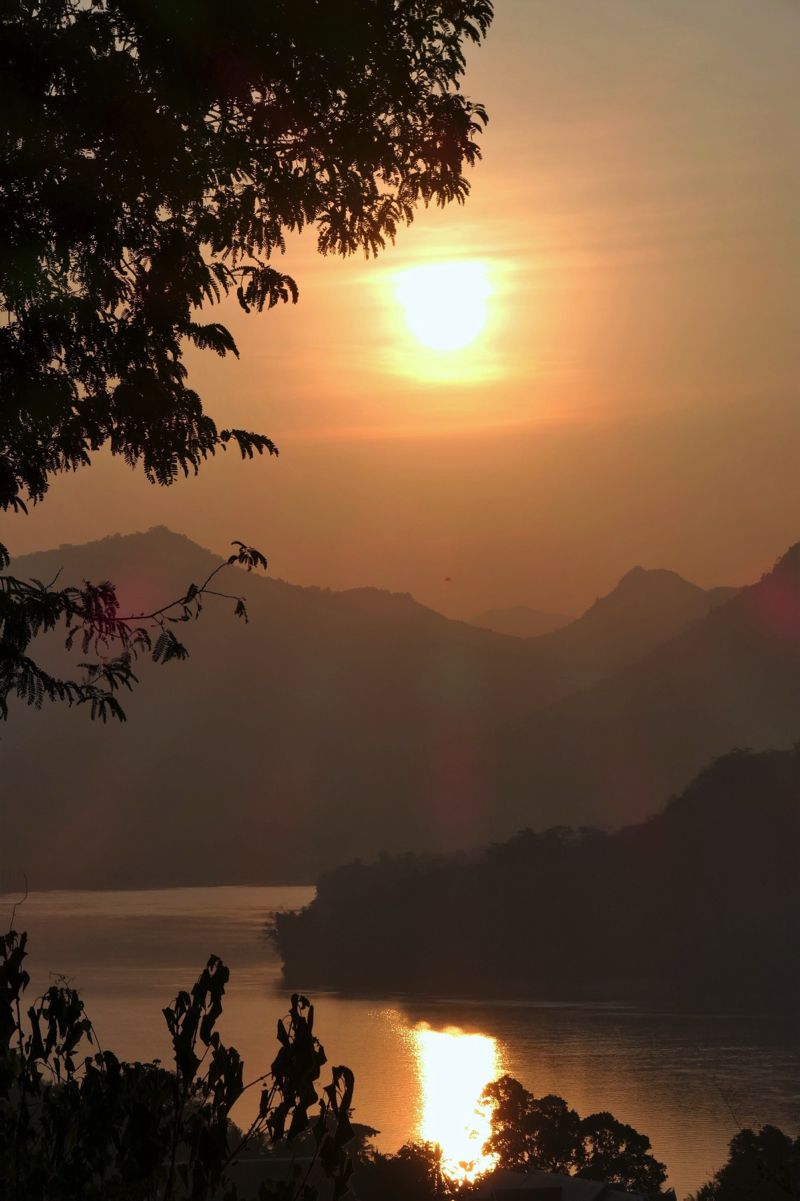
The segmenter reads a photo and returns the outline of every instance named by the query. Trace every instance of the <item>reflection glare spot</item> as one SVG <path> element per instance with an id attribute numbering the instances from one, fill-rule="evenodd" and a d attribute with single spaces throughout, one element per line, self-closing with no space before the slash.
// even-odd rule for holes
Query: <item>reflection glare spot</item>
<path id="1" fill-rule="evenodd" d="M 495 1157 L 484 1154 L 483 1147 L 490 1133 L 490 1108 L 481 1103 L 481 1095 L 486 1085 L 502 1074 L 496 1040 L 483 1034 L 466 1033 L 454 1026 L 438 1032 L 423 1023 L 413 1030 L 414 1047 L 422 1096 L 422 1105 L 417 1134 L 421 1140 L 440 1145 L 443 1156 L 443 1171 L 451 1180 L 472 1181 L 495 1166 Z"/>

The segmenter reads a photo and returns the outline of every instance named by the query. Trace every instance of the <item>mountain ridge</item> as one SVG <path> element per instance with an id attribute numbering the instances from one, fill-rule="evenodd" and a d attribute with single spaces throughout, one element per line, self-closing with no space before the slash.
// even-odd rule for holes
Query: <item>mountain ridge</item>
<path id="1" fill-rule="evenodd" d="M 141 664 L 142 685 L 126 702 L 131 720 L 122 728 L 94 728 L 81 711 L 46 710 L 36 715 L 15 704 L 0 746 L 3 771 L 27 797 L 6 816 L 6 858 L 37 870 L 49 884 L 128 885 L 207 882 L 306 881 L 341 860 L 384 850 L 466 848 L 524 826 L 584 821 L 615 824 L 651 813 L 710 758 L 737 745 L 787 745 L 800 727 L 792 664 L 779 666 L 785 650 L 777 633 L 758 680 L 758 704 L 745 704 L 736 657 L 749 639 L 748 626 L 774 627 L 773 608 L 791 617 L 795 585 L 778 605 L 743 600 L 750 588 L 686 624 L 686 618 L 710 603 L 705 591 L 681 580 L 681 632 L 664 641 L 664 621 L 646 626 L 646 655 L 630 664 L 631 629 L 622 628 L 607 676 L 593 680 L 579 670 L 592 620 L 577 619 L 571 643 L 565 631 L 525 641 L 451 620 L 404 595 L 364 588 L 335 592 L 239 573 L 226 589 L 247 595 L 251 625 L 235 622 L 226 602 L 207 606 L 201 622 L 181 628 L 192 654 L 186 663 L 159 668 Z M 185 538 L 159 531 L 120 539 L 15 560 L 13 570 L 58 567 L 80 579 L 79 560 L 96 579 L 125 577 L 132 596 L 157 595 L 176 585 L 179 594 L 198 573 L 220 560 Z M 720 673 L 724 686 L 732 682 L 735 706 L 706 695 L 684 664 L 706 662 L 718 628 L 726 631 Z M 654 609 L 674 625 L 675 613 Z M 148 847 L 137 859 L 127 848 Z"/>
<path id="2" fill-rule="evenodd" d="M 706 617 L 646 653 L 641 659 L 543 709 L 532 739 L 531 753 L 536 762 L 539 787 L 557 786 L 563 803 L 580 817 L 610 804 L 621 821 L 632 821 L 641 816 L 643 797 L 651 808 L 686 784 L 708 762 L 739 746 L 760 750 L 793 745 L 800 736 L 800 547 L 793 546 L 758 580 L 712 608 Z M 562 731 L 569 730 L 569 743 L 581 746 L 581 768 L 567 754 Z M 592 779 L 592 804 L 584 805 L 588 779 Z"/>

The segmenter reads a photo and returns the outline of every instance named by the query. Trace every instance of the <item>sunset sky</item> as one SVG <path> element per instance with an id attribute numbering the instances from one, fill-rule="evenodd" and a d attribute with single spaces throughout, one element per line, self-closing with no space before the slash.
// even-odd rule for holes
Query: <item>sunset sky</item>
<path id="1" fill-rule="evenodd" d="M 218 551 L 238 537 L 266 551 L 274 574 L 295 582 L 343 587 L 368 584 L 402 591 L 457 617 L 491 606 L 521 604 L 576 614 L 634 564 L 671 567 L 704 585 L 746 582 L 800 536 L 800 342 L 800 109 L 796 74 L 800 53 L 800 5 L 794 0 L 497 0 L 495 22 L 485 46 L 471 54 L 465 91 L 487 104 L 491 119 L 466 207 L 425 212 L 378 261 L 321 259 L 311 233 L 290 244 L 282 265 L 300 283 L 300 305 L 249 317 L 227 304 L 223 315 L 239 342 L 240 361 L 192 353 L 192 379 L 216 420 L 269 433 L 282 449 L 278 461 L 219 460 L 171 490 L 155 488 L 103 455 L 91 470 L 58 481 L 31 516 L 6 518 L 4 539 L 14 553 L 165 524 Z M 456 341 L 474 335 L 461 349 L 433 349 L 422 341 Z"/>

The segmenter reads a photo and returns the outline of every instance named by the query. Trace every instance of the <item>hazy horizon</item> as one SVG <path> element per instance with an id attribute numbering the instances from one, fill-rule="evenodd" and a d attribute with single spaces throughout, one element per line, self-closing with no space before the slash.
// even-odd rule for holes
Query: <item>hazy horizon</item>
<path id="1" fill-rule="evenodd" d="M 448 603 L 437 604 L 423 600 L 409 588 L 389 588 L 367 580 L 351 583 L 328 585 L 312 580 L 301 581 L 284 577 L 270 569 L 267 574 L 276 581 L 303 588 L 328 588 L 334 592 L 369 590 L 383 591 L 391 595 L 409 596 L 419 603 L 448 618 L 469 623 L 474 619 L 519 614 L 520 618 L 527 613 L 549 620 L 542 632 L 572 623 L 585 614 L 596 602 L 613 593 L 626 578 L 641 570 L 649 575 L 665 573 L 678 576 L 687 583 L 708 591 L 720 588 L 738 589 L 754 583 L 758 576 L 767 573 L 790 547 L 784 547 L 777 555 L 763 555 L 764 565 L 758 575 L 733 582 L 718 580 L 705 585 L 682 574 L 666 563 L 631 563 L 609 585 L 605 592 L 589 589 L 586 600 L 570 613 L 549 611 L 537 605 L 535 597 L 521 597 L 514 601 L 487 606 L 484 610 L 465 613 L 448 612 Z M 88 545 L 93 546 L 111 539 L 156 533 L 162 530 L 181 538 L 185 537 L 199 548 L 221 558 L 227 558 L 229 545 L 213 547 L 181 530 L 174 529 L 164 523 L 158 523 L 147 528 L 111 531 L 98 537 L 81 541 L 66 540 L 57 544 L 37 546 L 25 552 L 12 554 L 12 564 L 33 555 L 55 553 L 61 550 L 76 550 Z M 522 636 L 538 637 L 538 632 Z M 494 628 L 488 622 L 484 628 Z"/>
<path id="2" fill-rule="evenodd" d="M 213 416 L 264 431 L 279 443 L 281 458 L 244 464 L 234 455 L 208 463 L 199 477 L 161 490 L 102 453 L 91 470 L 57 478 L 43 506 L 3 522 L 3 538 L 15 555 L 163 523 L 220 552 L 237 537 L 263 548 L 280 578 L 338 588 L 367 585 L 405 592 L 454 617 L 521 603 L 552 612 L 579 613 L 634 565 L 669 568 L 704 587 L 752 581 L 797 538 L 799 411 L 796 401 L 798 224 L 800 111 L 795 103 L 800 14 L 790 3 L 725 0 L 646 7 L 633 0 L 590 6 L 577 0 L 501 0 L 487 45 L 470 52 L 466 91 L 487 104 L 490 120 L 467 206 L 423 212 L 378 261 L 320 259 L 311 236 L 290 242 L 283 263 L 301 285 L 300 305 L 252 316 L 221 306 L 241 349 L 239 362 L 195 351 L 186 358 Z M 396 293 L 397 273 L 455 259 L 479 264 L 489 288 L 486 325 L 471 344 L 455 352 L 431 350 L 415 337 Z"/>

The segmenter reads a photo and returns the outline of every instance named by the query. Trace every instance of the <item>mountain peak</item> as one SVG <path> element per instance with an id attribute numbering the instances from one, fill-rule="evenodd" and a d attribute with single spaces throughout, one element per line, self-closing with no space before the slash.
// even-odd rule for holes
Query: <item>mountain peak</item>
<path id="1" fill-rule="evenodd" d="M 616 586 L 609 595 L 613 595 L 621 590 L 625 591 L 634 589 L 638 590 L 670 587 L 699 591 L 698 586 L 691 583 L 674 571 L 661 568 L 645 568 L 639 564 L 629 569 L 621 578 Z"/>
<path id="2" fill-rule="evenodd" d="M 776 562 L 771 574 L 784 579 L 791 579 L 800 582 L 800 541 L 790 546 L 787 550 Z"/>
<path id="3" fill-rule="evenodd" d="M 223 561 L 222 557 L 163 525 L 157 525 L 145 531 L 111 535 L 80 545 L 65 543 L 57 547 L 16 557 L 12 561 L 13 570 L 19 574 L 45 579 L 61 571 L 60 579 L 69 584 L 79 584 L 84 580 L 114 582 L 123 607 L 136 611 L 155 607 L 176 596 L 181 596 L 190 583 L 204 580 L 215 567 Z"/>
<path id="4" fill-rule="evenodd" d="M 733 590 L 722 588 L 707 591 L 671 570 L 645 568 L 638 564 L 629 570 L 609 593 L 598 598 L 577 621 L 544 637 L 550 650 L 559 647 L 572 666 L 574 679 L 593 682 L 612 672 L 628 666 L 660 644 L 679 635 L 733 595 Z"/>
<path id="5" fill-rule="evenodd" d="M 104 555 L 111 560 L 120 556 L 143 551 L 150 554 L 154 549 L 165 550 L 176 550 L 191 548 L 192 552 L 211 556 L 215 554 L 194 542 L 186 535 L 175 531 L 162 523 L 143 530 L 126 533 L 114 533 L 81 544 L 63 543 L 55 547 L 30 552 L 14 558 L 24 562 L 47 557 L 85 557 L 96 552 L 100 556 Z"/>

